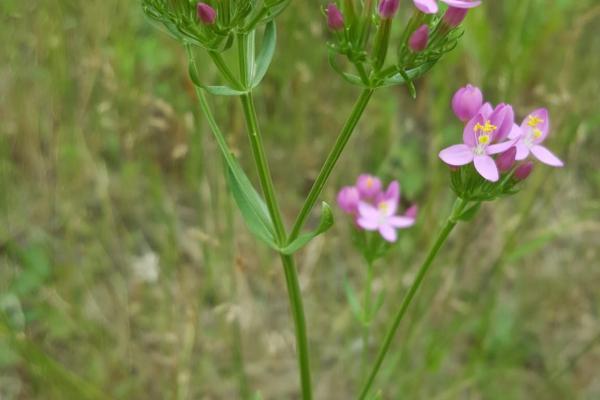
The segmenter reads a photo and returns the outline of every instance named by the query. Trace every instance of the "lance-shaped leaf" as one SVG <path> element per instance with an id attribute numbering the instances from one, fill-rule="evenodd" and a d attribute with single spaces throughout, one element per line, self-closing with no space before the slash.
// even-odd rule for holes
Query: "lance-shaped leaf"
<path id="1" fill-rule="evenodd" d="M 255 67 L 252 85 L 254 87 L 258 86 L 266 74 L 272 61 L 276 46 L 276 26 L 274 20 L 272 20 L 267 23 L 261 47 L 255 63 Z"/>
<path id="2" fill-rule="evenodd" d="M 307 244 L 313 239 L 317 236 L 323 233 L 333 226 L 334 222 L 333 214 L 331 208 L 327 203 L 323 202 L 322 205 L 322 213 L 321 217 L 320 222 L 316 230 L 306 233 L 302 234 L 291 243 L 285 247 L 279 250 L 283 254 L 289 255 L 294 253 Z"/>

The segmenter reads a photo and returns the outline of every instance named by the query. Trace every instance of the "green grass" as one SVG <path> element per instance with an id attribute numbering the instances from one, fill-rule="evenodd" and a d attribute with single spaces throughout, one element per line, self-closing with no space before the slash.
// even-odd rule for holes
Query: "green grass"
<path id="1" fill-rule="evenodd" d="M 298 399 L 297 369 L 283 274 L 276 257 L 249 235 L 228 194 L 219 153 L 200 114 L 187 73 L 184 49 L 148 24 L 136 1 L 1 1 L 0 12 L 0 399 L 234 399 L 259 390 L 265 399 Z M 337 189 L 365 170 L 401 180 L 405 197 L 422 205 L 418 226 L 401 234 L 400 243 L 384 262 L 376 264 L 375 290 L 385 291 L 385 302 L 373 329 L 372 357 L 395 309 L 452 201 L 446 168 L 436 158 L 440 148 L 455 141 L 460 128 L 448 105 L 453 91 L 469 81 L 482 86 L 489 100 L 513 102 L 521 116 L 537 106 L 550 108 L 553 128 L 549 144 L 568 164 L 562 171 L 539 167 L 524 190 L 515 197 L 486 205 L 472 224 L 460 226 L 440 256 L 406 320 L 376 385 L 387 399 L 600 399 L 600 200 L 600 76 L 600 2 L 596 0 L 491 0 L 469 16 L 461 45 L 417 83 L 418 97 L 414 102 L 403 88 L 378 91 L 322 198 L 332 203 Z M 338 78 L 327 64 L 324 25 L 318 7 L 296 0 L 278 21 L 279 41 L 274 63 L 256 97 L 279 198 L 288 227 L 359 92 Z M 344 279 L 359 289 L 367 273 L 351 243 L 351 227 L 340 213 L 334 228 L 303 251 L 299 264 L 306 305 L 317 399 L 352 399 L 360 386 L 361 332 L 344 297 Z M 254 179 L 241 108 L 229 99 L 212 99 L 220 124 Z M 153 254 L 159 262 L 159 279 L 147 283 L 134 266 L 153 267 Z"/>

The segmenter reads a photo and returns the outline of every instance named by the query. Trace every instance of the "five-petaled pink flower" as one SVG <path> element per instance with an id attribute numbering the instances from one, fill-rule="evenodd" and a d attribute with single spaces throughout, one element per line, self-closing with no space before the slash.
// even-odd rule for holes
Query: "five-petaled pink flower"
<path id="1" fill-rule="evenodd" d="M 555 155 L 542 144 L 548 135 L 550 126 L 549 114 L 547 109 L 542 108 L 534 111 L 525 118 L 520 127 L 515 125 L 510 133 L 509 138 L 518 140 L 515 145 L 517 149 L 516 160 L 524 160 L 531 154 L 540 161 L 545 164 L 556 167 L 563 167 L 564 163 Z"/>
<path id="2" fill-rule="evenodd" d="M 426 14 L 434 14 L 438 12 L 439 8 L 436 0 L 413 0 L 416 7 L 421 11 Z M 440 0 L 452 7 L 466 9 L 477 7 L 481 4 L 481 1 L 457 0 Z"/>
<path id="3" fill-rule="evenodd" d="M 411 215 L 396 215 L 399 201 L 400 191 L 398 182 L 394 181 L 389 186 L 386 192 L 381 194 L 375 204 L 371 204 L 366 202 L 360 202 L 358 207 L 359 213 L 357 220 L 357 225 L 368 231 L 378 231 L 385 240 L 389 242 L 395 242 L 397 239 L 397 229 L 405 229 L 415 224 L 415 218 Z"/>
<path id="4" fill-rule="evenodd" d="M 403 229 L 414 225 L 417 215 L 418 209 L 415 204 L 407 210 L 404 215 L 396 215 L 400 200 L 400 184 L 396 181 L 391 182 L 387 189 L 383 191 L 381 180 L 375 176 L 364 174 L 357 179 L 356 186 L 343 187 L 338 194 L 337 201 L 340 208 L 345 212 L 353 216 L 357 227 L 369 231 L 378 231 L 387 242 L 395 242 L 397 238 L 397 229 Z"/>
<path id="5" fill-rule="evenodd" d="M 468 122 L 464 129 L 463 136 L 463 143 L 451 146 L 441 151 L 439 157 L 447 164 L 451 166 L 462 166 L 473 162 L 478 173 L 487 180 L 494 182 L 499 181 L 499 173 L 497 165 L 491 155 L 501 153 L 507 150 L 515 144 L 515 139 L 502 142 L 510 133 L 514 123 L 514 113 L 510 105 L 501 104 L 494 109 L 487 103 L 482 107 L 477 115 Z"/>

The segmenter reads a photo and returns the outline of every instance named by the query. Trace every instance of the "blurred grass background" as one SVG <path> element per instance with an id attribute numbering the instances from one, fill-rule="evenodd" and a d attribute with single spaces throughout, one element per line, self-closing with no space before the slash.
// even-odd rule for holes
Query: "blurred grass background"
<path id="1" fill-rule="evenodd" d="M 226 191 L 220 157 L 197 106 L 181 47 L 147 23 L 137 1 L 3 0 L 0 7 L 0 399 L 238 399 L 260 390 L 265 399 L 296 399 L 299 395 L 291 324 L 282 272 L 277 258 L 249 236 Z M 333 203 L 336 189 L 352 182 L 361 170 L 402 181 L 404 198 L 422 205 L 418 226 L 402 233 L 398 246 L 377 268 L 376 290 L 385 292 L 385 302 L 374 327 L 373 354 L 395 309 L 452 200 L 446 168 L 436 158 L 440 148 L 457 140 L 461 131 L 448 106 L 453 91 L 468 82 L 482 86 L 489 101 L 514 103 L 520 118 L 539 105 L 550 108 L 553 128 L 548 145 L 568 163 L 561 171 L 539 166 L 521 194 L 485 206 L 473 223 L 459 227 L 440 256 L 402 330 L 377 383 L 386 399 L 600 399 L 600 100 L 600 2 L 596 0 L 491 0 L 469 15 L 462 44 L 417 84 L 418 98 L 414 102 L 402 87 L 377 92 L 322 198 Z M 279 196 L 289 225 L 359 92 L 334 75 L 326 60 L 326 32 L 317 2 L 294 1 L 278 22 L 279 44 L 273 66 L 256 96 Z M 361 329 L 351 315 L 344 293 L 344 280 L 360 291 L 366 269 L 351 245 L 351 224 L 339 213 L 336 227 L 301 253 L 299 267 L 307 310 L 317 399 L 352 399 L 361 380 Z M 212 99 L 219 120 L 232 145 L 252 173 L 241 110 L 232 99 Z"/>

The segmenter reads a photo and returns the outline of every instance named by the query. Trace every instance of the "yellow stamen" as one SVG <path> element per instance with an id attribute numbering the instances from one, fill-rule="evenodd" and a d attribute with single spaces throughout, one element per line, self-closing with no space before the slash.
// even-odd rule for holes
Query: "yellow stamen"
<path id="1" fill-rule="evenodd" d="M 536 116 L 532 115 L 530 115 L 528 121 L 528 125 L 535 128 L 536 127 L 540 124 L 544 122 L 544 120 Z"/>
<path id="2" fill-rule="evenodd" d="M 385 212 L 387 211 L 389 207 L 387 202 L 383 202 L 379 203 L 378 207 L 381 211 Z"/>
<path id="3" fill-rule="evenodd" d="M 369 177 L 368 179 L 367 177 L 367 181 L 366 183 L 368 189 L 372 188 L 373 184 L 373 179 Z"/>
<path id="4" fill-rule="evenodd" d="M 489 120 L 485 122 L 485 125 L 481 125 L 480 123 L 477 123 L 474 128 L 475 133 L 481 131 L 485 133 L 490 133 L 495 131 L 499 128 L 498 127 L 494 125 L 489 121 Z"/>
<path id="5" fill-rule="evenodd" d="M 536 139 L 540 138 L 543 134 L 543 133 L 540 129 L 536 128 L 534 128 L 533 131 L 533 135 Z"/>

